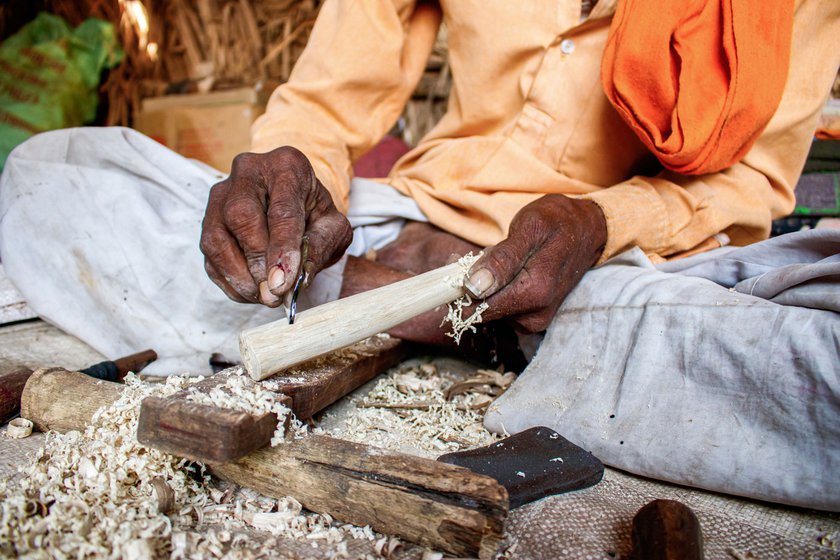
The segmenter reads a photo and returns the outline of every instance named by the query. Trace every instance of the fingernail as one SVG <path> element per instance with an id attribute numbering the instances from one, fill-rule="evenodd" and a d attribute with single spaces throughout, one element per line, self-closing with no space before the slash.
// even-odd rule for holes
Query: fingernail
<path id="1" fill-rule="evenodd" d="M 270 290 L 276 290 L 280 289 L 283 284 L 285 280 L 285 273 L 280 267 L 276 266 L 270 270 L 268 280 Z"/>
<path id="2" fill-rule="evenodd" d="M 488 269 L 484 268 L 475 272 L 464 281 L 464 287 L 475 297 L 480 297 L 494 284 L 494 278 L 491 272 Z"/>
<path id="3" fill-rule="evenodd" d="M 260 298 L 263 303 L 268 305 L 277 303 L 280 299 L 272 293 L 269 289 L 268 284 L 265 280 L 259 284 Z"/>

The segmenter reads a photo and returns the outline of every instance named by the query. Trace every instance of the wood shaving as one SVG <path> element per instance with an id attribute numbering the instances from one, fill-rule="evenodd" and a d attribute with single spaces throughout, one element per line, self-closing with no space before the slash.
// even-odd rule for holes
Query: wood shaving
<path id="1" fill-rule="evenodd" d="M 342 421 L 334 422 L 329 412 L 322 419 L 324 425 L 314 431 L 324 431 L 335 437 L 395 450 L 409 452 L 429 457 L 464 449 L 487 445 L 501 439 L 484 428 L 482 410 L 490 401 L 486 395 L 469 390 L 453 396 L 451 400 L 446 399 L 447 390 L 459 380 L 456 375 L 445 371 L 440 371 L 431 364 L 420 364 L 409 361 L 393 369 L 375 384 L 374 388 L 364 397 L 350 400 L 354 408 Z"/>
<path id="2" fill-rule="evenodd" d="M 832 549 L 836 549 L 839 541 L 840 543 L 840 533 L 836 532 L 832 533 L 829 533 L 822 535 L 818 538 L 818 541 L 821 546 L 827 547 Z"/>
<path id="3" fill-rule="evenodd" d="M 457 382 L 450 386 L 446 393 L 446 399 L 450 400 L 455 396 L 468 392 L 482 393 L 486 395 L 497 396 L 506 391 L 516 378 L 516 374 L 512 372 L 503 374 L 494 370 L 478 369 L 475 375 L 463 381 Z"/>
<path id="4" fill-rule="evenodd" d="M 464 318 L 464 311 L 473 305 L 473 301 L 469 294 L 465 292 L 461 297 L 448 304 L 447 314 L 440 325 L 442 327 L 447 323 L 451 324 L 450 332 L 444 333 L 455 340 L 456 345 L 460 344 L 461 336 L 468 331 L 475 333 L 476 329 L 475 325 L 482 322 L 482 313 L 488 309 L 489 305 L 485 302 L 481 302 L 468 317 Z M 461 268 L 461 273 L 450 279 L 450 285 L 462 286 L 472 266 L 484 254 L 473 255 L 471 251 L 457 261 Z"/>
<path id="5" fill-rule="evenodd" d="M 216 489 L 203 466 L 138 444 L 136 435 L 141 399 L 150 396 L 166 397 L 188 387 L 196 378 L 170 377 L 165 383 L 145 384 L 129 373 L 124 392 L 117 402 L 98 411 L 84 433 L 73 431 L 63 434 L 48 432 L 44 445 L 22 478 L 0 482 L 0 555 L 5 557 L 82 558 L 222 557 L 229 552 L 236 557 L 269 557 L 282 543 L 249 538 L 247 532 L 259 527 L 281 537 L 329 544 L 328 555 L 340 557 L 346 546 L 340 546 L 345 538 L 375 540 L 378 536 L 368 527 L 361 528 L 335 523 L 330 516 L 305 512 L 294 498 L 271 499 L 246 489 Z M 172 510 L 167 516 L 161 509 Z"/>
<path id="6" fill-rule="evenodd" d="M 188 390 L 187 400 L 198 403 L 216 406 L 221 408 L 238 410 L 258 416 L 269 413 L 275 413 L 278 419 L 277 426 L 271 440 L 271 446 L 275 446 L 286 441 L 286 428 L 287 420 L 295 437 L 299 437 L 307 431 L 307 427 L 291 413 L 291 410 L 279 401 L 277 392 L 269 389 L 263 383 L 253 380 L 242 367 L 234 367 L 219 373 L 215 377 L 225 377 L 225 383 L 212 388 L 208 391 L 193 387 Z"/>
<path id="7" fill-rule="evenodd" d="M 733 559 L 738 560 L 756 560 L 759 558 L 749 550 L 745 552 L 738 549 L 732 548 L 728 548 L 727 552 Z"/>
<path id="8" fill-rule="evenodd" d="M 19 417 L 11 420 L 8 424 L 6 432 L 7 437 L 15 439 L 20 439 L 28 437 L 32 434 L 33 424 L 30 420 Z"/>

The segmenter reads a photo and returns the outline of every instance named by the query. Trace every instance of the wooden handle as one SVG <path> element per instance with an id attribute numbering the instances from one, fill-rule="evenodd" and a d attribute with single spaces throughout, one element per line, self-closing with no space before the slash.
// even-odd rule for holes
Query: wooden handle
<path id="1" fill-rule="evenodd" d="M 425 312 L 450 302 L 464 294 L 462 266 L 454 263 L 408 279 L 322 305 L 300 313 L 292 326 L 283 319 L 244 331 L 240 335 L 240 351 L 244 366 L 253 379 L 261 380 L 290 367 L 384 331 Z"/>
<path id="2" fill-rule="evenodd" d="M 95 412 L 103 406 L 113 404 L 119 397 L 125 385 L 96 379 L 79 372 L 72 372 L 57 368 L 46 368 L 35 371 L 26 383 L 21 399 L 21 415 L 32 421 L 40 431 L 56 430 L 62 432 L 73 430 L 83 430 L 91 421 Z"/>
<path id="3" fill-rule="evenodd" d="M 26 382 L 32 374 L 32 370 L 25 367 L 18 367 L 8 371 L 0 372 L 0 424 L 5 423 L 19 412 L 20 408 L 21 395 Z"/>
<path id="4" fill-rule="evenodd" d="M 117 369 L 119 379 L 123 379 L 128 372 L 138 373 L 148 365 L 158 359 L 157 353 L 153 349 L 148 349 L 113 361 Z"/>
<path id="5" fill-rule="evenodd" d="M 703 560 L 704 554 L 702 532 L 699 521 L 693 511 L 687 506 L 677 501 L 657 499 L 642 507 L 634 517 L 632 524 L 632 534 L 633 550 L 631 556 L 631 560 Z"/>

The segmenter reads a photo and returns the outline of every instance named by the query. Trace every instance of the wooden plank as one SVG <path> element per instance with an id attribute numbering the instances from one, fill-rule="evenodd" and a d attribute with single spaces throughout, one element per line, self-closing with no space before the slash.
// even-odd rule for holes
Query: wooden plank
<path id="1" fill-rule="evenodd" d="M 326 511 L 339 520 L 359 525 L 369 525 L 376 530 L 459 556 L 487 558 L 495 552 L 501 537 L 508 507 L 506 490 L 493 479 L 460 467 L 329 437 L 310 435 L 300 440 L 255 452 L 234 463 L 211 467 L 211 472 L 219 477 L 256 490 L 272 498 L 292 495 L 311 511 Z"/>
<path id="2" fill-rule="evenodd" d="M 237 459 L 269 443 L 278 423 L 276 414 L 270 413 L 257 416 L 245 412 L 198 403 L 186 399 L 189 391 L 185 390 L 166 398 L 150 397 L 142 401 L 137 436 L 139 443 L 173 454 L 208 463 L 222 463 Z M 224 382 L 224 378 L 212 377 L 193 386 L 196 390 L 208 390 Z M 283 395 L 278 395 L 278 401 L 288 406 L 292 400 Z"/>
<path id="3" fill-rule="evenodd" d="M 37 315 L 30 309 L 25 300 L 8 278 L 6 277 L 4 267 L 0 263 L 0 325 L 37 318 Z"/>
<path id="4" fill-rule="evenodd" d="M 142 403 L 137 437 L 141 443 L 174 454 L 209 463 L 225 463 L 234 461 L 269 444 L 277 424 L 277 417 L 273 414 L 258 416 L 189 401 L 188 394 L 194 390 L 209 391 L 227 379 L 219 374 L 166 398 L 147 398 Z M 291 409 L 298 418 L 307 419 L 401 360 L 404 355 L 404 347 L 400 340 L 392 337 L 372 337 L 349 347 L 305 364 L 288 375 L 266 381 L 261 387 L 278 393 L 278 400 Z"/>
<path id="5" fill-rule="evenodd" d="M 348 347 L 302 364 L 292 371 L 288 371 L 267 381 L 264 386 L 292 398 L 292 410 L 298 418 L 307 419 L 391 367 L 399 363 L 405 356 L 406 352 L 404 345 L 399 338 L 374 336 Z"/>
<path id="6" fill-rule="evenodd" d="M 508 510 L 506 490 L 493 479 L 462 468 L 422 458 L 323 436 L 309 436 L 303 439 L 257 451 L 236 462 L 210 468 L 216 476 L 274 497 L 291 495 L 312 511 L 329 514 L 338 520 L 360 524 L 368 524 L 375 530 L 455 555 L 488 558 L 495 553 Z M 38 427 L 56 429 L 60 431 L 83 430 L 91 420 L 94 411 L 117 400 L 122 390 L 119 384 L 96 380 L 79 373 L 60 370 L 40 370 L 31 377 L 24 390 L 25 413 Z"/>

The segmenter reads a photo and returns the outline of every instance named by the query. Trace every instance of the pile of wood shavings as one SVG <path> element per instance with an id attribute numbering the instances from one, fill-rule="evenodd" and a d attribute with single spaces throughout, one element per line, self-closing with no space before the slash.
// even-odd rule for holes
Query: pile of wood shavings
<path id="1" fill-rule="evenodd" d="M 488 309 L 489 305 L 485 302 L 478 304 L 472 314 L 466 318 L 463 317 L 464 310 L 469 308 L 473 303 L 472 297 L 466 292 L 461 297 L 448 304 L 448 312 L 441 324 L 442 328 L 447 322 L 451 324 L 451 331 L 444 334 L 454 339 L 456 344 L 460 344 L 461 337 L 466 331 L 477 332 L 474 325 L 482 322 L 482 313 Z M 458 260 L 462 272 L 450 280 L 454 286 L 461 286 L 472 266 L 484 254 L 473 255 L 471 251 Z"/>
<path id="2" fill-rule="evenodd" d="M 205 392 L 194 387 L 188 390 L 187 400 L 203 404 L 211 405 L 227 409 L 240 410 L 257 416 L 269 413 L 275 413 L 278 419 L 277 427 L 271 439 L 271 447 L 285 442 L 285 428 L 287 417 L 290 421 L 290 427 L 295 436 L 301 436 L 306 430 L 306 426 L 299 420 L 292 415 L 290 409 L 277 401 L 277 392 L 269 390 L 261 383 L 250 378 L 242 367 L 235 367 L 219 373 L 217 377 L 223 375 L 227 377 L 225 383 Z"/>
<path id="3" fill-rule="evenodd" d="M 457 382 L 456 376 L 429 363 L 417 364 L 406 363 L 402 366 L 391 370 L 387 376 L 379 380 L 365 398 L 351 401 L 355 407 L 343 419 L 332 418 L 329 412 L 322 420 L 322 429 L 334 437 L 431 457 L 450 452 L 487 445 L 501 439 L 483 427 L 483 411 L 492 399 L 477 391 L 465 391 L 446 400 L 447 390 Z"/>
<path id="4" fill-rule="evenodd" d="M 50 433 L 25 476 L 12 482 L 0 482 L 0 555 L 8 557 L 81 558 L 221 557 L 228 552 L 236 557 L 270 557 L 276 543 L 255 541 L 247 536 L 250 528 L 263 529 L 281 537 L 303 540 L 318 548 L 319 542 L 330 545 L 329 556 L 346 557 L 346 537 L 372 540 L 378 537 L 368 527 L 337 526 L 329 515 L 306 513 L 294 498 L 274 500 L 243 489 L 225 492 L 212 486 L 210 477 L 203 474 L 203 466 L 142 446 L 135 440 L 141 400 L 149 396 L 166 397 L 187 387 L 195 378 L 169 377 L 165 384 L 145 384 L 129 374 L 122 396 L 116 403 L 97 412 L 86 432 Z M 169 502 L 170 514 L 159 511 L 163 502 Z M 208 528 L 209 523 L 221 523 L 221 531 Z"/>

